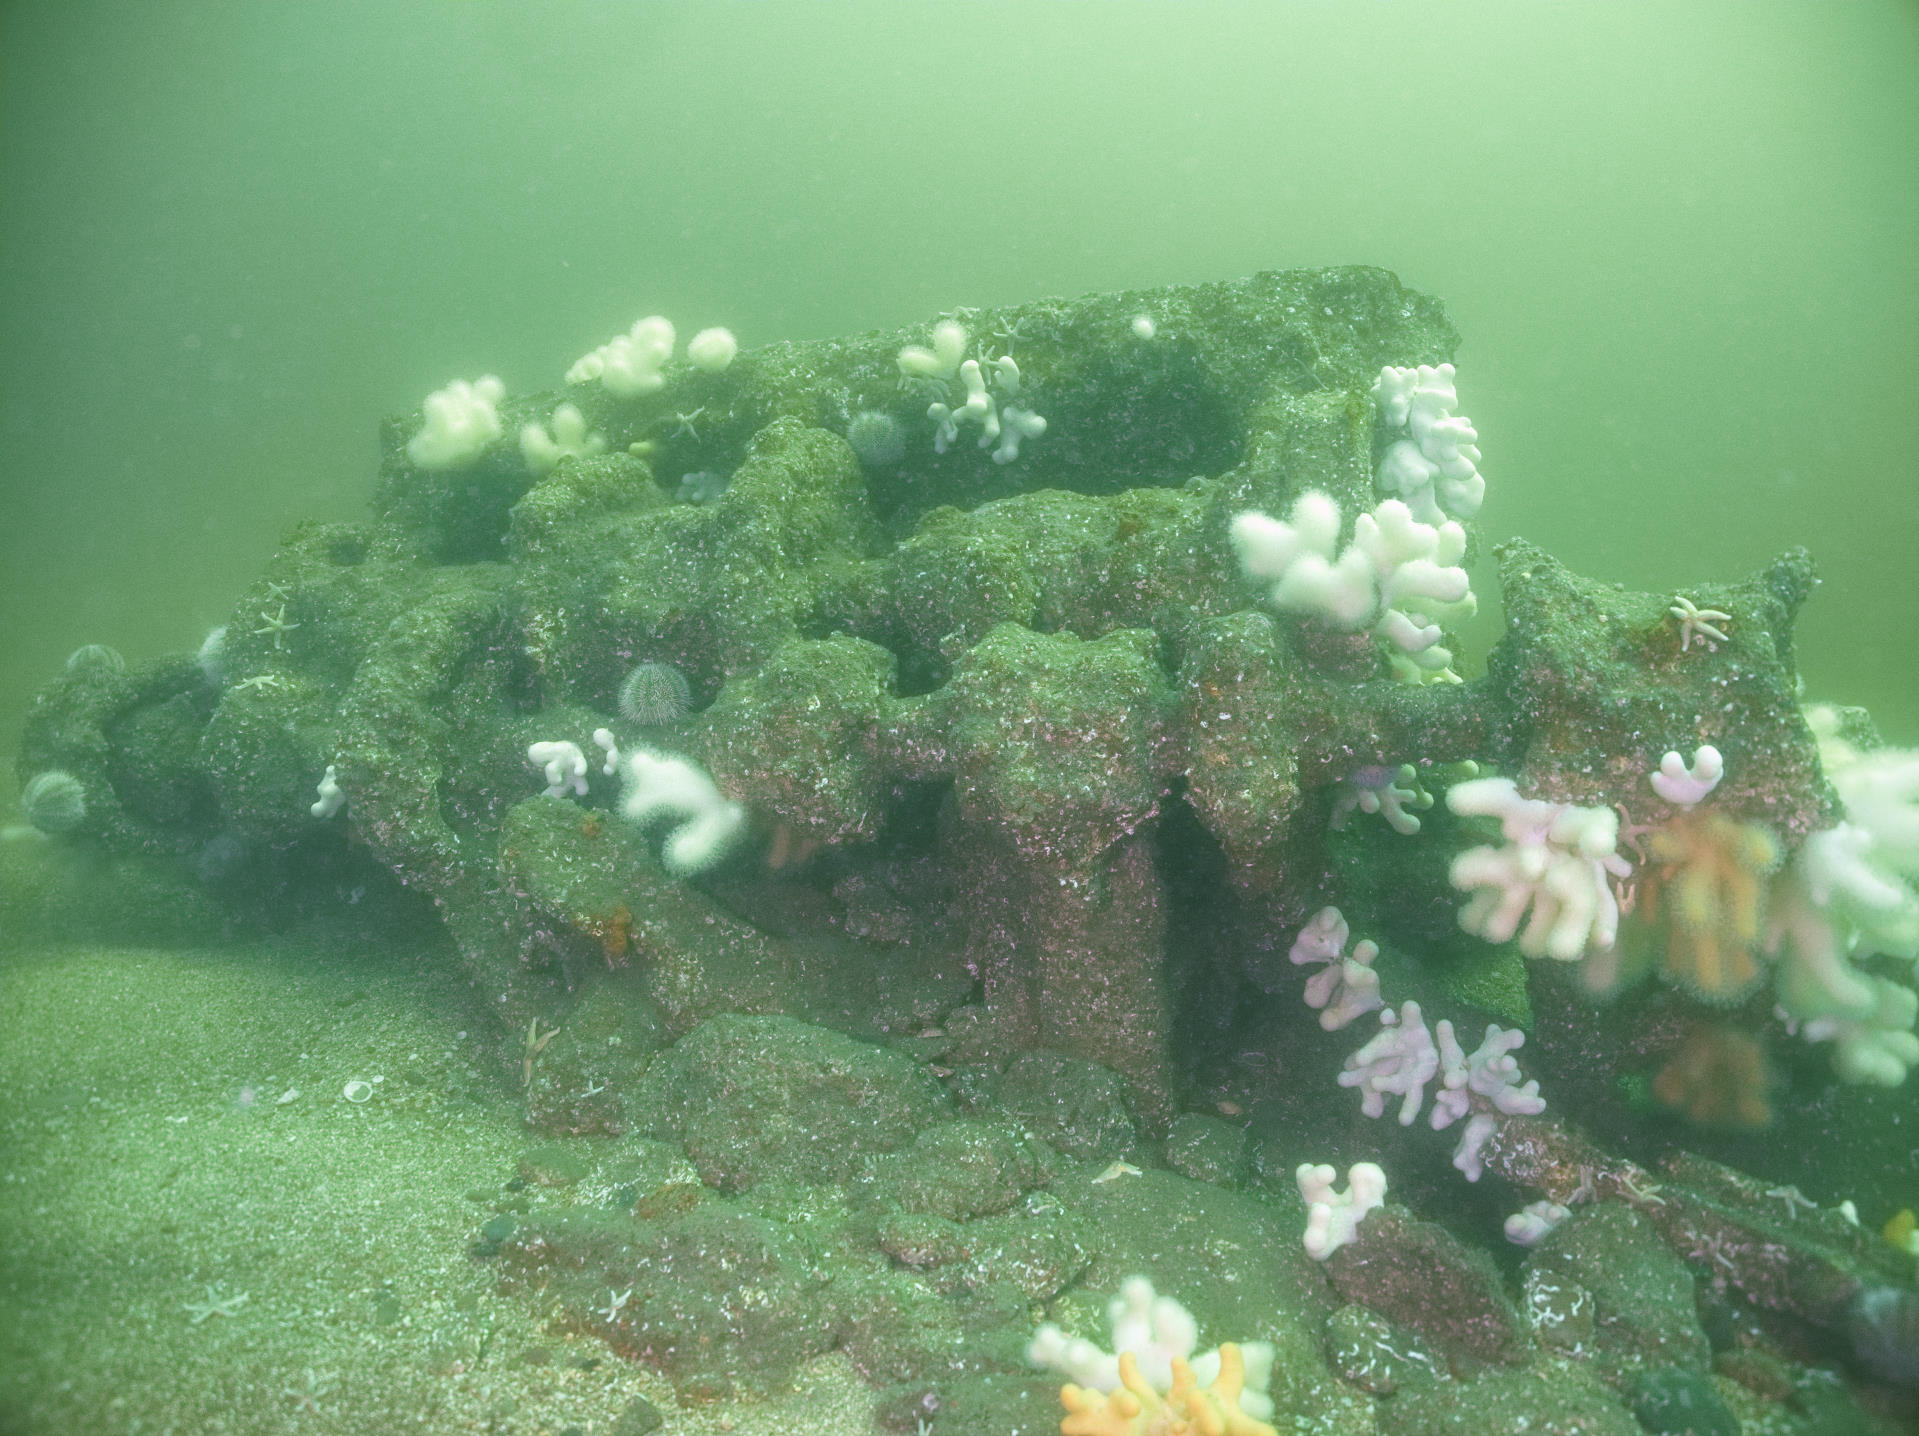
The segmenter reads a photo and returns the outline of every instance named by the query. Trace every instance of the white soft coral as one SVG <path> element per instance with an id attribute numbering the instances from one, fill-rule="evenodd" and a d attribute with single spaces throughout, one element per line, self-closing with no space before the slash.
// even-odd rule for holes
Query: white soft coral
<path id="1" fill-rule="evenodd" d="M 1864 753 L 1841 736 L 1839 714 L 1829 707 L 1814 707 L 1805 715 L 1819 742 L 1822 767 L 1844 805 L 1844 821 L 1808 836 L 1775 889 L 1766 946 L 1780 960 L 1775 986 L 1780 1010 L 1808 1040 L 1834 1042 L 1834 1068 L 1844 1080 L 1896 1087 L 1919 1061 L 1919 1039 L 1912 1031 L 1919 999 L 1906 985 L 1855 968 L 1852 958 L 1879 955 L 1911 961 L 1919 952 L 1919 762 L 1919 750 L 1882 749 Z"/>
<path id="2" fill-rule="evenodd" d="M 423 405 L 423 427 L 405 446 L 409 458 L 420 469 L 442 471 L 466 467 L 479 459 L 486 449 L 502 437 L 503 428 L 497 407 L 504 397 L 504 385 L 498 377 L 489 375 L 472 382 L 457 380 L 428 396 Z"/>
<path id="3" fill-rule="evenodd" d="M 597 379 L 608 393 L 623 399 L 658 391 L 665 383 L 663 368 L 672 356 L 677 334 L 671 321 L 656 315 L 639 319 L 626 334 L 619 335 L 577 361 L 565 375 L 568 384 L 589 383 Z"/>
<path id="4" fill-rule="evenodd" d="M 1311 617 L 1344 633 L 1369 630 L 1405 662 L 1410 676 L 1451 676 L 1451 652 L 1441 645 L 1442 624 L 1473 614 L 1477 604 L 1461 561 L 1466 549 L 1466 533 L 1456 522 L 1422 523 L 1403 503 L 1391 499 L 1356 519 L 1352 541 L 1334 556 L 1343 516 L 1338 504 L 1324 493 L 1309 490 L 1296 501 L 1286 522 L 1257 511 L 1244 511 L 1233 518 L 1229 535 L 1245 575 L 1268 586 L 1268 599 L 1282 611 Z"/>
<path id="5" fill-rule="evenodd" d="M 1289 955 L 1293 965 L 1322 965 L 1308 980 L 1303 996 L 1308 1006 L 1319 1011 L 1320 1026 L 1327 1031 L 1339 1030 L 1361 1015 L 1383 1006 L 1378 975 L 1371 966 L 1379 951 L 1377 944 L 1364 939 L 1346 954 L 1349 925 L 1338 908 L 1330 905 L 1320 910 L 1299 933 Z"/>
<path id="6" fill-rule="evenodd" d="M 1394 441 L 1386 451 L 1376 477 L 1378 490 L 1404 499 L 1417 519 L 1437 526 L 1448 514 L 1460 518 L 1473 518 L 1483 502 L 1485 482 L 1478 470 L 1477 432 L 1469 420 L 1452 412 L 1458 403 L 1453 364 L 1411 368 L 1384 366 L 1372 390 L 1387 429 L 1407 431 L 1410 437 Z"/>
<path id="7" fill-rule="evenodd" d="M 957 407 L 943 401 L 932 402 L 926 414 L 935 423 L 934 452 L 943 455 L 957 442 L 962 425 L 977 424 L 981 430 L 978 447 L 992 448 L 991 459 L 1003 465 L 1019 458 L 1022 442 L 1044 436 L 1048 426 L 1044 416 L 1008 402 L 1021 392 L 1021 370 L 1011 355 L 1003 355 L 984 367 L 978 359 L 957 360 L 967 340 L 967 330 L 949 321 L 936 328 L 933 349 L 910 345 L 901 350 L 897 361 L 904 377 L 938 384 L 949 398 L 954 397 L 947 381 L 957 376 L 965 397 Z M 991 387 L 999 393 L 998 401 L 989 390 L 988 368 Z"/>
<path id="8" fill-rule="evenodd" d="M 747 825 L 747 809 L 725 797 L 707 772 L 685 759 L 639 749 L 627 754 L 628 784 L 621 811 L 632 821 L 644 825 L 663 815 L 673 820 L 673 828 L 661 851 L 666 867 L 677 876 L 689 876 L 714 866 L 725 857 Z"/>
<path id="9" fill-rule="evenodd" d="M 1808 709 L 1807 718 L 1819 742 L 1822 766 L 1843 804 L 1847 824 L 1866 836 L 1856 847 L 1857 860 L 1863 871 L 1854 876 L 1855 918 L 1871 951 L 1909 959 L 1919 957 L 1919 896 L 1913 885 L 1919 878 L 1919 750 L 1883 748 L 1863 753 L 1841 736 L 1839 714 L 1828 706 Z"/>
<path id="10" fill-rule="evenodd" d="M 589 431 L 588 422 L 577 406 L 564 402 L 556 408 L 551 417 L 551 430 L 537 422 L 530 422 L 522 428 L 519 441 L 522 455 L 530 472 L 542 477 L 550 473 L 566 457 L 591 457 L 605 451 L 606 445 L 604 435 Z"/>
<path id="11" fill-rule="evenodd" d="M 1342 1194 L 1335 1189 L 1336 1169 L 1329 1164 L 1301 1163 L 1296 1170 L 1296 1183 L 1309 1217 L 1301 1240 L 1310 1258 L 1325 1262 L 1338 1248 L 1356 1240 L 1358 1227 L 1368 1213 L 1382 1206 L 1388 1184 L 1383 1170 L 1375 1163 L 1357 1163 L 1348 1169 L 1348 1190 Z"/>

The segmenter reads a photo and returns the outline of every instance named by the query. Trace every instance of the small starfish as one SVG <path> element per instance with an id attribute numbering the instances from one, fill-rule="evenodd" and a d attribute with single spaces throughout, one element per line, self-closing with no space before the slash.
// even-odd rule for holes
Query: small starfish
<path id="1" fill-rule="evenodd" d="M 676 412 L 674 416 L 677 426 L 670 437 L 677 439 L 683 436 L 690 437 L 696 444 L 701 442 L 694 422 L 704 414 L 706 406 L 702 405 L 690 413 Z"/>
<path id="2" fill-rule="evenodd" d="M 275 650 L 284 648 L 284 635 L 292 630 L 302 626 L 298 621 L 290 623 L 285 620 L 285 604 L 281 602 L 276 613 L 270 615 L 263 609 L 259 612 L 263 626 L 252 631 L 256 636 L 269 634 L 273 635 Z"/>
<path id="3" fill-rule="evenodd" d="M 589 1084 L 581 1093 L 581 1097 L 590 1097 L 606 1090 L 605 1084 L 598 1084 L 595 1079 L 589 1078 Z"/>
<path id="4" fill-rule="evenodd" d="M 603 1308 L 595 1309 L 596 1314 L 609 1322 L 615 1321 L 632 1296 L 635 1288 L 629 1287 L 625 1292 L 617 1293 L 609 1287 L 609 1304 Z"/>
<path id="5" fill-rule="evenodd" d="M 1770 1187 L 1764 1194 L 1768 1198 L 1780 1199 L 1784 1202 L 1789 1220 L 1795 1218 L 1800 1208 L 1810 1211 L 1817 1211 L 1817 1204 L 1804 1196 L 1795 1185 Z"/>
<path id="6" fill-rule="evenodd" d="M 207 1298 L 205 1302 L 183 1304 L 183 1309 L 191 1315 L 191 1325 L 199 1326 L 214 1316 L 233 1318 L 248 1298 L 248 1293 L 233 1295 L 221 1295 L 215 1285 L 208 1284 L 206 1288 Z"/>
<path id="7" fill-rule="evenodd" d="M 1618 1178 L 1620 1186 L 1632 1202 L 1650 1205 L 1665 1206 L 1666 1202 L 1658 1193 L 1662 1190 L 1661 1185 L 1649 1182 L 1642 1188 L 1636 1183 L 1631 1173 L 1623 1173 Z"/>
<path id="8" fill-rule="evenodd" d="M 271 581 L 267 581 L 265 585 L 269 599 L 282 600 L 290 596 L 290 590 L 288 586 Z"/>
<path id="9" fill-rule="evenodd" d="M 268 690 L 285 688 L 287 684 L 285 679 L 277 674 L 269 672 L 254 676 L 233 685 L 234 692 L 250 689 Z"/>
<path id="10" fill-rule="evenodd" d="M 1117 1180 L 1125 1176 L 1139 1177 L 1143 1175 L 1141 1169 L 1122 1160 L 1116 1160 L 1097 1176 L 1091 1179 L 1093 1184 L 1101 1184 Z"/>
<path id="11" fill-rule="evenodd" d="M 1680 622 L 1681 652 L 1687 651 L 1695 636 L 1709 652 L 1717 652 L 1717 643 L 1728 641 L 1728 634 L 1717 624 L 1729 624 L 1732 618 L 1730 614 L 1719 610 L 1699 608 L 1685 595 L 1676 595 L 1674 603 L 1668 610 L 1669 614 Z"/>
<path id="12" fill-rule="evenodd" d="M 330 1394 L 333 1384 L 332 1375 L 319 1376 L 313 1368 L 305 1368 L 305 1384 L 303 1388 L 289 1387 L 282 1392 L 282 1396 L 291 1400 L 298 1411 L 318 1415 L 323 1413 L 318 1398 Z"/>

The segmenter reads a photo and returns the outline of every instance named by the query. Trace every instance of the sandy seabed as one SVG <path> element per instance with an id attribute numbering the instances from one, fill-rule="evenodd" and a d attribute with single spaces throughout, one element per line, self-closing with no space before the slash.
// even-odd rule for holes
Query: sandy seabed
<path id="1" fill-rule="evenodd" d="M 210 949 L 36 948 L 0 955 L 0 1431 L 7 1436 L 130 1433 L 607 1433 L 636 1393 L 667 1417 L 662 1433 L 804 1436 L 871 1431 L 871 1396 L 839 1355 L 812 1364 L 790 1395 L 766 1405 L 723 1402 L 681 1411 L 668 1384 L 591 1340 L 550 1325 L 540 1303 L 498 1293 L 493 1267 L 468 1251 L 522 1152 L 539 1144 L 481 1039 L 486 1027 L 472 994 L 437 953 L 326 949 L 293 943 Z M 346 1099 L 351 1082 L 367 1083 L 364 1102 Z"/>

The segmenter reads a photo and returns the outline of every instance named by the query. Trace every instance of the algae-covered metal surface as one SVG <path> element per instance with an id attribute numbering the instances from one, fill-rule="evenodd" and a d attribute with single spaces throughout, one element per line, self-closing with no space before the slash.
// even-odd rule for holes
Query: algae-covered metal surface
<path id="1" fill-rule="evenodd" d="M 133 664 L 85 649 L 36 696 L 18 745 L 27 816 L 6 844 L 9 1417 L 33 1429 L 1042 1432 L 1572 1430 L 1894 1430 L 1911 1415 L 1919 1309 L 1903 1222 L 1902 1081 L 1919 1058 L 1908 964 L 1919 946 L 1919 755 L 1882 745 L 1864 711 L 1803 704 L 1793 634 L 1816 581 L 1804 549 L 1680 594 L 1632 592 L 1515 540 L 1497 549 L 1506 628 L 1482 662 L 1463 657 L 1483 458 L 1445 309 L 1382 269 L 1346 266 L 950 313 L 901 330 L 747 349 L 645 320 L 540 394 L 470 375 L 386 426 L 367 519 L 298 527 L 199 653 Z"/>

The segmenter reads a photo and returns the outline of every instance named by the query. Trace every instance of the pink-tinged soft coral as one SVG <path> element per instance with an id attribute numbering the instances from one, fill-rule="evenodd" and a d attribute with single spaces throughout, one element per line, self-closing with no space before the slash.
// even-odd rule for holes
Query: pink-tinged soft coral
<path id="1" fill-rule="evenodd" d="M 1512 1053 L 1524 1044 L 1525 1033 L 1489 1025 L 1483 1043 L 1469 1055 L 1457 1041 L 1452 1023 L 1444 1018 L 1437 1025 L 1437 1038 L 1427 1029 L 1417 1002 L 1407 1001 L 1396 1016 L 1390 1009 L 1381 1014 L 1382 1031 L 1347 1059 L 1338 1083 L 1362 1091 L 1362 1112 L 1372 1118 L 1383 1114 L 1386 1095 L 1401 1096 L 1400 1125 L 1410 1125 L 1424 1105 L 1426 1083 L 1438 1079 L 1429 1124 L 1439 1131 L 1462 1119 L 1466 1121 L 1452 1163 L 1472 1182 L 1483 1173 L 1482 1150 L 1504 1116 L 1538 1114 L 1546 1108 L 1535 1081 L 1525 1080 Z"/>
<path id="2" fill-rule="evenodd" d="M 1367 940 L 1359 942 L 1348 956 L 1344 949 L 1350 930 L 1338 907 L 1322 908 L 1299 934 L 1288 956 L 1294 965 L 1325 964 L 1308 979 L 1304 994 L 1306 1004 L 1320 1013 L 1320 1025 L 1327 1031 L 1339 1030 L 1359 1016 L 1382 1006 L 1378 976 L 1371 966 L 1379 951 L 1377 944 Z"/>
<path id="3" fill-rule="evenodd" d="M 1695 753 L 1691 763 L 1687 763 L 1677 751 L 1669 751 L 1663 757 L 1658 769 L 1649 775 L 1649 782 L 1659 796 L 1675 806 L 1688 807 L 1696 805 L 1712 792 L 1724 776 L 1723 757 L 1713 745 L 1703 745 Z"/>
<path id="4" fill-rule="evenodd" d="M 1505 844 L 1475 847 L 1456 856 L 1449 871 L 1452 887 L 1474 894 L 1458 916 L 1462 928 L 1493 943 L 1517 937 L 1524 956 L 1573 961 L 1612 947 L 1618 933 L 1619 907 L 1610 879 L 1630 875 L 1631 865 L 1617 853 L 1618 816 L 1613 810 L 1522 798 L 1510 778 L 1483 778 L 1457 784 L 1447 792 L 1447 806 L 1460 816 L 1498 818 Z"/>
<path id="5" fill-rule="evenodd" d="M 1523 1076 L 1512 1053 L 1525 1044 L 1525 1032 L 1489 1024 L 1482 1044 L 1469 1055 L 1457 1041 L 1450 1020 L 1440 1020 L 1437 1030 L 1442 1082 L 1435 1093 L 1430 1125 L 1439 1131 L 1462 1119 L 1466 1122 L 1454 1152 L 1453 1165 L 1475 1183 L 1483 1172 L 1482 1150 L 1503 1116 L 1536 1115 L 1546 1108 L 1536 1080 L 1521 1080 Z"/>
<path id="6" fill-rule="evenodd" d="M 1421 820 L 1415 813 L 1433 807 L 1433 796 L 1419 784 L 1417 771 L 1411 763 L 1397 765 L 1368 765 L 1355 770 L 1337 785 L 1330 825 L 1336 829 L 1343 828 L 1354 811 L 1382 815 L 1395 832 L 1408 836 L 1415 835 L 1421 830 Z"/>
<path id="7" fill-rule="evenodd" d="M 1410 1125 L 1424 1105 L 1425 1084 L 1433 1079 L 1439 1069 L 1439 1054 L 1416 1001 L 1407 1000 L 1396 1013 L 1390 1007 L 1381 1013 L 1381 1031 L 1345 1060 L 1345 1068 L 1336 1079 L 1341 1086 L 1357 1088 L 1362 1094 L 1362 1114 L 1375 1118 L 1383 1115 L 1388 1096 L 1401 1098 L 1399 1121 L 1402 1126 Z"/>

